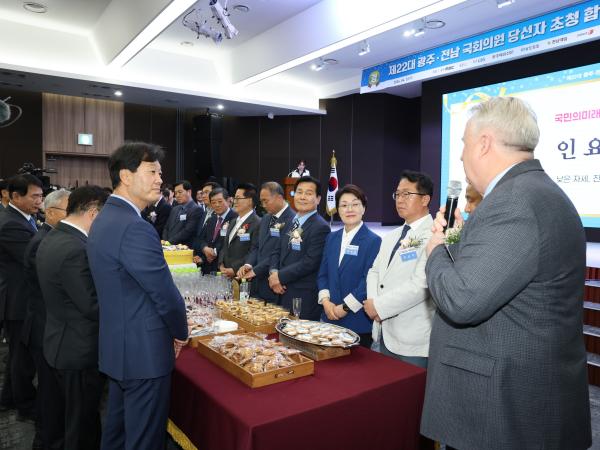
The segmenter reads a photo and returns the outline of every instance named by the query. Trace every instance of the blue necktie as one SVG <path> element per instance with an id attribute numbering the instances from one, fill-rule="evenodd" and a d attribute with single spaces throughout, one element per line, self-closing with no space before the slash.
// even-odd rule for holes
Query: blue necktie
<path id="1" fill-rule="evenodd" d="M 401 241 L 405 238 L 407 234 L 410 229 L 410 226 L 405 224 L 400 237 L 392 251 L 388 264 L 388 268 L 396 252 L 400 246 L 401 245 Z"/>
<path id="2" fill-rule="evenodd" d="M 29 222 L 35 231 L 37 232 L 38 230 L 37 226 L 36 221 L 33 217 L 34 216 L 30 216 Z"/>
<path id="3" fill-rule="evenodd" d="M 300 223 L 298 219 L 296 218 L 295 217 L 293 224 L 292 229 L 291 227 L 290 233 L 293 233 L 296 229 L 300 228 Z"/>

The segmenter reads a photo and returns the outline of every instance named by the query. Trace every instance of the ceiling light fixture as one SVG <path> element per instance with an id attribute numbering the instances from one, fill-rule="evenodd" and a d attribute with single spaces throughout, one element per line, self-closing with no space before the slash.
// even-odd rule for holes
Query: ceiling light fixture
<path id="1" fill-rule="evenodd" d="M 117 89 L 114 93 L 115 96 L 120 97 L 123 95 L 122 91 L 118 90 Z"/>
<path id="2" fill-rule="evenodd" d="M 184 41 L 180 42 L 180 45 L 185 47 L 189 47 L 194 46 L 194 43 L 189 41 Z"/>
<path id="3" fill-rule="evenodd" d="M 445 22 L 441 20 L 437 19 L 431 19 L 425 21 L 425 27 L 428 29 L 437 29 L 441 28 L 445 26 Z"/>
<path id="4" fill-rule="evenodd" d="M 240 4 L 236 4 L 238 5 L 234 5 L 232 9 L 238 12 L 244 13 L 248 13 L 250 10 L 250 8 L 246 5 Z"/>
<path id="5" fill-rule="evenodd" d="M 425 29 L 423 28 L 419 28 L 414 34 L 413 36 L 416 37 L 420 37 L 424 35 L 425 33 Z"/>
<path id="6" fill-rule="evenodd" d="M 218 104 L 217 107 L 218 110 L 222 110 L 224 109 L 224 105 L 220 104 Z"/>
<path id="7" fill-rule="evenodd" d="M 370 45 L 367 40 L 364 40 L 361 45 L 360 50 L 358 54 L 359 56 L 363 56 L 369 53 L 370 51 Z"/>
<path id="8" fill-rule="evenodd" d="M 416 31 L 414 28 L 413 29 L 405 30 L 403 34 L 404 37 L 409 37 L 414 35 Z"/>
<path id="9" fill-rule="evenodd" d="M 196 0 L 173 0 L 159 15 L 155 17 L 153 21 L 126 46 L 109 64 L 110 67 L 121 67 L 125 65 L 142 50 L 176 19 L 180 16 L 191 6 L 196 3 Z"/>
<path id="10" fill-rule="evenodd" d="M 23 6 L 27 11 L 35 13 L 39 13 L 39 14 L 48 12 L 47 11 L 47 7 L 44 5 L 40 3 L 32 2 L 24 2 Z"/>
<path id="11" fill-rule="evenodd" d="M 503 8 L 503 7 L 512 5 L 515 1 L 516 0 L 496 0 L 497 6 L 498 9 Z"/>
<path id="12" fill-rule="evenodd" d="M 319 58 L 319 60 L 315 63 L 314 63 L 310 66 L 312 70 L 317 72 L 322 70 L 325 66 L 325 62 L 324 62 L 323 58 Z"/>

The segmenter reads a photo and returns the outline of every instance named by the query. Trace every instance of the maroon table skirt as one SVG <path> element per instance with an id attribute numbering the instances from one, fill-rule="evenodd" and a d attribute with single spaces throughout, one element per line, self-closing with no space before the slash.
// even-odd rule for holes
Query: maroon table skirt
<path id="1" fill-rule="evenodd" d="M 199 450 L 282 450 L 419 449 L 419 428 L 427 371 L 357 346 L 350 356 L 315 363 L 315 375 L 255 389 L 250 388 L 190 348 L 185 348 L 178 359 L 172 378 L 170 418 Z"/>

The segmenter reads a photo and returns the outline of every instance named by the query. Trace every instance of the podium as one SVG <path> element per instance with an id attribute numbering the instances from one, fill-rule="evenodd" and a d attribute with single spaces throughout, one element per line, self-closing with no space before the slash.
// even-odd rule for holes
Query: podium
<path id="1" fill-rule="evenodd" d="M 294 199 L 292 194 L 294 191 L 295 182 L 299 179 L 291 177 L 286 177 L 283 181 L 284 192 L 285 196 L 284 194 L 285 199 L 291 207 L 295 210 Z"/>

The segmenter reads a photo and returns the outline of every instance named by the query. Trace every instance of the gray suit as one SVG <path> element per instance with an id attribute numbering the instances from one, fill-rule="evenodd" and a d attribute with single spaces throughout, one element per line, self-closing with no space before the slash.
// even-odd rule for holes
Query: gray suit
<path id="1" fill-rule="evenodd" d="M 582 333 L 582 308 L 586 249 L 584 232 L 575 208 L 563 192 L 543 171 L 537 159 L 514 166 L 484 199 L 465 225 L 460 242 L 449 249 L 456 260 L 454 264 L 442 246 L 438 246 L 427 259 L 426 274 L 430 290 L 438 308 L 431 335 L 426 395 L 421 426 L 422 434 L 461 450 L 500 449 L 585 449 L 591 445 L 591 436 L 586 357 Z"/>

